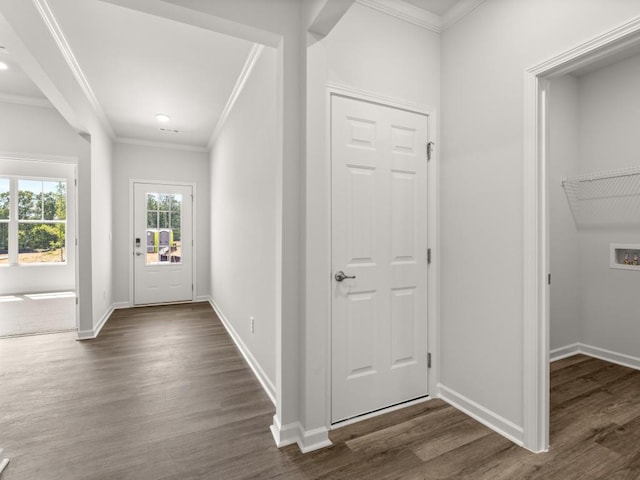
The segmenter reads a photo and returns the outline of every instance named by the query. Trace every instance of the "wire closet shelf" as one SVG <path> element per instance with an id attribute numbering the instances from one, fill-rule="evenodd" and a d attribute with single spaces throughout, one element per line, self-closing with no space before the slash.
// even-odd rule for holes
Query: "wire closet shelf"
<path id="1" fill-rule="evenodd" d="M 640 166 L 622 169 L 586 174 L 563 178 L 562 184 L 575 221 L 578 227 L 618 226 L 623 227 L 640 226 Z"/>

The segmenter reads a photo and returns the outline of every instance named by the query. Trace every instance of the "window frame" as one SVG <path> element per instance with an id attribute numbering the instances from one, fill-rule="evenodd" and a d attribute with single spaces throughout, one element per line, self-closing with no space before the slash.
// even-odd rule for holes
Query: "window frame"
<path id="1" fill-rule="evenodd" d="M 11 228 L 10 224 L 12 216 L 11 208 L 14 203 L 12 196 L 13 195 L 12 182 L 11 176 L 7 175 L 0 176 L 0 180 L 5 179 L 9 181 L 9 215 L 7 219 L 0 219 L 0 224 L 7 224 L 7 236 L 8 234 L 7 243 L 7 263 L 0 263 L 0 267 L 2 267 L 10 265 L 10 258 L 9 253 L 11 250 L 10 246 L 11 232 Z"/>
<path id="2" fill-rule="evenodd" d="M 7 175 L 1 174 L 0 178 L 5 179 L 9 179 L 9 200 L 10 204 L 9 209 L 9 220 L 0 220 L 0 223 L 8 223 L 8 262 L 0 264 L 0 268 L 21 267 L 34 267 L 67 266 L 69 263 L 69 205 L 70 189 L 69 178 L 62 176 L 24 175 Z M 65 184 L 65 220 L 27 219 L 19 219 L 19 180 L 46 182 L 61 182 Z M 56 262 L 20 262 L 19 257 L 19 229 L 21 224 L 44 224 L 57 225 L 61 224 L 65 225 L 65 239 L 63 247 L 65 254 L 65 260 Z M 44 217 L 44 210 L 41 215 Z"/>

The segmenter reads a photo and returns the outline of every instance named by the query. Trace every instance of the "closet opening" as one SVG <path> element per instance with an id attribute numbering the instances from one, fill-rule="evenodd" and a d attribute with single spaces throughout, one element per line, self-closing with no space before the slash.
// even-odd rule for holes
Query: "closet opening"
<path id="1" fill-rule="evenodd" d="M 640 159 L 634 151 L 636 117 L 640 111 L 640 96 L 633 87 L 640 79 L 640 20 L 634 20 L 528 69 L 525 73 L 524 275 L 524 446 L 535 452 L 546 451 L 554 443 L 554 431 L 564 427 L 550 421 L 552 411 L 562 409 L 563 402 L 581 402 L 590 390 L 602 392 L 615 400 L 615 404 L 635 405 L 637 396 L 623 387 L 640 368 L 640 324 L 637 320 L 637 293 L 640 287 L 640 242 Z M 589 417 L 588 409 L 571 408 Z"/>
<path id="2" fill-rule="evenodd" d="M 590 64 L 549 80 L 548 93 L 548 174 L 547 181 L 550 271 L 552 275 L 549 295 L 550 401 L 550 444 L 554 443 L 554 433 L 573 427 L 560 425 L 555 418 L 569 404 L 572 410 L 579 406 L 579 416 L 594 414 L 603 409 L 612 410 L 608 421 L 626 429 L 625 409 L 617 404 L 633 404 L 638 378 L 630 369 L 640 370 L 640 322 L 638 318 L 640 283 L 640 158 L 637 154 L 637 120 L 640 109 L 640 95 L 637 90 L 640 79 L 640 52 L 632 49 L 627 56 Z"/>

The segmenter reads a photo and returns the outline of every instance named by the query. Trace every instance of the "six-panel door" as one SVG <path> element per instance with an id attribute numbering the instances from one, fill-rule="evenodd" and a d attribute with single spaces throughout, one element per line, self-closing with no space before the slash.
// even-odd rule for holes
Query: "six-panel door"
<path id="1" fill-rule="evenodd" d="M 345 97 L 333 96 L 331 143 L 332 169 L 332 259 L 333 275 L 340 270 L 356 279 L 332 280 L 332 423 L 427 395 L 427 171 L 426 146 L 429 125 L 427 116 Z"/>

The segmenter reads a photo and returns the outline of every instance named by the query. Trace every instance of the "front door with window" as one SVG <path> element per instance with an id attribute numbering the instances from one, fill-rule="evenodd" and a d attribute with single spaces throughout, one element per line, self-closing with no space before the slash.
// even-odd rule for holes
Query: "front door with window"
<path id="1" fill-rule="evenodd" d="M 142 183 L 134 183 L 134 236 L 133 241 L 134 275 L 134 304 L 139 305 L 189 301 L 193 300 L 193 282 L 192 209 L 193 199 L 191 186 Z"/>

